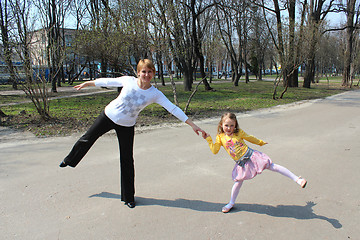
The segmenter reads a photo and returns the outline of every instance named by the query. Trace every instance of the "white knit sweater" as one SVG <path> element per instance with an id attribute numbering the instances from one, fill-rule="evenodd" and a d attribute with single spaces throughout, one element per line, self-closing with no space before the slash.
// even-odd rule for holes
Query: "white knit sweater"
<path id="1" fill-rule="evenodd" d="M 137 118 L 141 110 L 147 106 L 152 103 L 156 103 L 162 106 L 169 112 L 176 117 L 181 121 L 185 122 L 188 118 L 183 111 L 167 99 L 165 95 L 160 91 L 153 86 L 146 90 L 141 89 L 138 85 L 136 77 L 124 76 L 117 78 L 100 78 L 95 80 L 95 86 L 106 87 L 122 87 L 121 92 L 118 97 L 111 102 L 106 106 L 105 111 L 106 116 L 110 118 L 113 122 L 119 125 L 126 126 L 134 126 Z"/>

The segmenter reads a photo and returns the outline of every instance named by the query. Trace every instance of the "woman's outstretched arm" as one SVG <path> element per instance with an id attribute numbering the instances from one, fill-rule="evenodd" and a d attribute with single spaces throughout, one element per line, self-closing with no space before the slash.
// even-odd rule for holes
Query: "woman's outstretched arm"
<path id="1" fill-rule="evenodd" d="M 85 87 L 91 86 L 95 86 L 95 82 L 93 80 L 91 81 L 87 81 L 73 87 L 76 89 L 79 90 Z"/>

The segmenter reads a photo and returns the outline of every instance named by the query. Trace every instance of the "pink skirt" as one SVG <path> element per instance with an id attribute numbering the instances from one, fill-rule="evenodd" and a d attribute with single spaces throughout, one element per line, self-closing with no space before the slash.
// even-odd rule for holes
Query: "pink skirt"
<path id="1" fill-rule="evenodd" d="M 261 174 L 264 169 L 268 169 L 272 163 L 272 161 L 269 156 L 263 153 L 256 150 L 255 149 L 252 155 L 251 154 L 250 160 L 245 163 L 244 167 L 239 166 L 236 162 L 232 172 L 232 177 L 234 181 L 247 180 L 254 178 L 257 174 Z"/>

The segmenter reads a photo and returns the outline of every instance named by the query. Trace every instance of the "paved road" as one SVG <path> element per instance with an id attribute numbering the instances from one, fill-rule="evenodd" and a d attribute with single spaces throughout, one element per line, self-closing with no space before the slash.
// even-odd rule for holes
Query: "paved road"
<path id="1" fill-rule="evenodd" d="M 37 139 L 30 136 L 13 141 L 0 141 L 1 158 L 0 163 L 0 239 L 59 239 L 63 240 L 116 239 L 308 239 L 359 239 L 360 211 L 360 176 L 358 172 L 360 165 L 360 91 L 353 91 L 322 100 L 294 104 L 238 115 L 241 128 L 270 143 L 264 147 L 252 146 L 272 156 L 273 161 L 308 179 L 308 186 L 304 189 L 281 175 L 268 171 L 245 183 L 241 190 L 234 210 L 227 214 L 220 213 L 222 206 L 227 203 L 232 185 L 231 174 L 233 163 L 222 148 L 218 155 L 212 155 L 204 139 L 195 135 L 189 127 L 182 124 L 144 132 L 136 135 L 135 148 L 137 205 L 136 209 L 129 209 L 121 203 L 119 193 L 119 167 L 117 141 L 113 134 L 106 135 L 97 142 L 77 168 L 59 168 L 58 164 L 67 153 L 79 135 L 69 137 Z M 208 119 L 197 123 L 214 136 L 218 119 Z"/>

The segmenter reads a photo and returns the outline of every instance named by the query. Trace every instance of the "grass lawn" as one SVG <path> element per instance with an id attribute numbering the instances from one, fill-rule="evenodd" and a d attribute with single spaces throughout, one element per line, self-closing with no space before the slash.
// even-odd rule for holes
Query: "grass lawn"
<path id="1" fill-rule="evenodd" d="M 349 90 L 341 87 L 341 79 L 332 79 L 331 81 L 321 80 L 318 84 L 313 84 L 311 89 L 301 88 L 289 88 L 285 94 L 283 99 L 273 99 L 274 83 L 271 81 L 255 81 L 253 80 L 248 83 L 240 82 L 236 88 L 229 79 L 227 82 L 215 80 L 211 84 L 215 91 L 205 91 L 203 85 L 200 85 L 190 104 L 187 114 L 193 119 L 200 119 L 209 117 L 220 116 L 224 111 L 240 112 L 254 110 L 304 100 L 322 98 Z M 52 118 L 50 121 L 42 121 L 39 117 L 32 103 L 21 104 L 1 107 L 2 112 L 10 116 L 1 125 L 34 132 L 37 136 L 67 135 L 79 131 L 85 131 L 98 115 L 110 101 L 117 97 L 117 91 L 107 91 L 109 92 L 93 95 L 58 99 L 50 101 L 50 114 Z M 178 120 L 157 104 L 151 104 L 142 111 L 137 123 L 138 126 L 160 123 L 164 121 L 169 122 L 178 122 Z M 177 84 L 177 95 L 180 109 L 184 109 L 191 93 L 183 91 L 183 85 Z M 171 85 L 161 86 L 157 80 L 159 89 L 173 102 L 174 98 L 173 95 Z M 15 95 L 11 97 L 0 95 L 1 102 L 22 101 L 27 97 Z M 279 86 L 277 90 L 277 98 L 282 93 L 283 87 Z M 52 93 L 52 97 L 66 93 Z M 302 86 L 301 81 L 298 86 Z"/>

